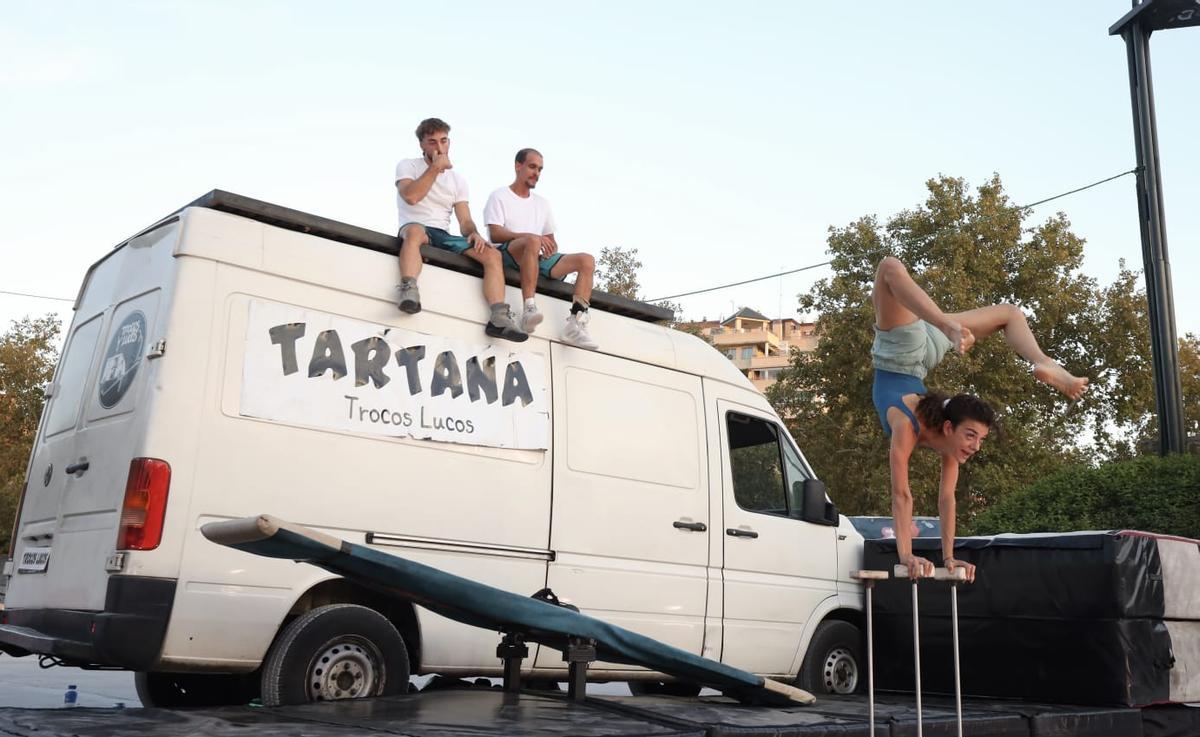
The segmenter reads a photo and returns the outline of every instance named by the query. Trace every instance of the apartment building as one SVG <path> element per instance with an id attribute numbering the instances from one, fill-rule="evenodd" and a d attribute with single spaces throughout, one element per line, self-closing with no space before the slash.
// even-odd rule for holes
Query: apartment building
<path id="1" fill-rule="evenodd" d="M 792 347 L 804 352 L 814 351 L 817 343 L 815 323 L 798 321 L 792 318 L 772 319 L 752 309 L 743 308 L 722 321 L 703 321 L 681 324 L 679 328 L 697 332 L 728 357 L 751 381 L 759 391 L 763 391 L 778 380 L 780 372 L 789 365 Z"/>

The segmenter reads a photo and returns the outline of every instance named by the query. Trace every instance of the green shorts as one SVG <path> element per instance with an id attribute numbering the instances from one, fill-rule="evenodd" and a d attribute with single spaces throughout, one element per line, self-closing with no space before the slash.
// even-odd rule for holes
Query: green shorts
<path id="1" fill-rule="evenodd" d="M 446 230 L 416 223 L 425 229 L 430 245 L 440 249 L 447 250 L 457 254 L 460 254 L 472 248 L 466 238 L 449 234 Z M 399 229 L 402 234 L 404 228 L 413 223 L 407 223 Z"/>
<path id="2" fill-rule="evenodd" d="M 555 253 L 548 257 L 539 259 L 539 271 L 542 276 L 549 279 L 555 279 L 551 274 L 552 267 L 557 264 L 562 257 L 562 253 Z M 497 247 L 502 253 L 502 257 L 505 267 L 520 271 L 520 265 L 508 251 L 509 242 L 501 243 Z"/>
<path id="3" fill-rule="evenodd" d="M 923 380 L 952 347 L 951 341 L 939 330 L 919 319 L 914 322 L 885 331 L 875 327 L 875 336 L 871 351 L 874 368 L 909 375 Z"/>

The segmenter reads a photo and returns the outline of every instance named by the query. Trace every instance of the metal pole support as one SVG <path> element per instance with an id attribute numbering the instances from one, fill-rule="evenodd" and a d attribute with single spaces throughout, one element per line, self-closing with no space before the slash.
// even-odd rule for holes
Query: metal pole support
<path id="1" fill-rule="evenodd" d="M 866 606 L 866 625 L 869 711 L 869 733 L 874 737 L 875 733 L 875 716 L 873 664 L 873 601 L 872 596 L 875 582 L 879 580 L 887 580 L 889 574 L 885 571 L 873 570 L 857 570 L 851 572 L 851 577 L 862 582 L 865 588 Z"/>
<path id="2" fill-rule="evenodd" d="M 524 638 L 524 634 L 519 632 L 504 632 L 501 642 L 497 647 L 496 656 L 503 661 L 503 689 L 507 692 L 515 693 L 519 692 L 521 687 L 520 676 L 522 661 L 530 654 Z"/>
<path id="3" fill-rule="evenodd" d="M 940 581 L 948 581 L 951 586 L 951 614 L 955 685 L 955 694 L 957 737 L 963 737 L 961 684 L 957 592 L 958 585 L 966 581 L 966 569 L 958 568 L 952 572 L 944 568 L 935 569 L 934 579 Z"/>
<path id="4" fill-rule="evenodd" d="M 569 663 L 568 686 L 568 695 L 571 701 L 582 702 L 586 697 L 587 670 L 589 663 L 596 661 L 596 651 L 595 640 L 587 638 L 571 637 L 568 641 L 568 645 L 563 654 L 563 661 Z"/>

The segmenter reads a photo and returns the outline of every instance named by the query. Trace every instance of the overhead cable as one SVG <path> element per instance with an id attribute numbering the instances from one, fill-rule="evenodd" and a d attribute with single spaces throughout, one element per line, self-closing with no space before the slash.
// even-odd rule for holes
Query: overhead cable
<path id="1" fill-rule="evenodd" d="M 828 260 L 822 262 L 798 268 L 736 282 L 673 295 L 645 300 L 652 303 L 710 292 L 788 275 L 828 265 L 832 262 Z M 1077 188 L 1025 205 L 1011 206 L 1012 210 L 1026 210 L 1070 195 L 1075 194 L 1128 175 L 1138 173 L 1142 167 L 1134 168 Z M 985 220 L 989 218 L 979 218 Z"/>

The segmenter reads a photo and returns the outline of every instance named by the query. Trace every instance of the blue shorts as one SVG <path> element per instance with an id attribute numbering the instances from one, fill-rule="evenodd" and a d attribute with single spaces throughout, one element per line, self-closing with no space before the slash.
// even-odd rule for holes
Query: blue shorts
<path id="1" fill-rule="evenodd" d="M 423 227 L 428 236 L 430 245 L 441 249 L 460 254 L 472 248 L 466 238 L 452 235 L 443 229 L 428 226 L 418 223 L 407 223 L 400 228 L 399 233 L 403 233 L 405 227 L 415 224 Z"/>
<path id="2" fill-rule="evenodd" d="M 891 437 L 891 430 L 887 415 L 890 407 L 897 407 L 911 419 L 914 431 L 919 433 L 919 424 L 916 417 L 903 401 L 903 397 L 909 394 L 926 394 L 927 392 L 922 380 L 912 375 L 875 368 L 872 396 L 885 436 Z"/>
<path id="3" fill-rule="evenodd" d="M 550 256 L 539 260 L 539 271 L 542 276 L 549 279 L 555 279 L 551 274 L 552 269 L 562 257 L 562 253 L 555 253 Z M 520 265 L 508 251 L 509 242 L 501 243 L 497 247 L 502 253 L 502 257 L 505 267 L 520 271 Z"/>

